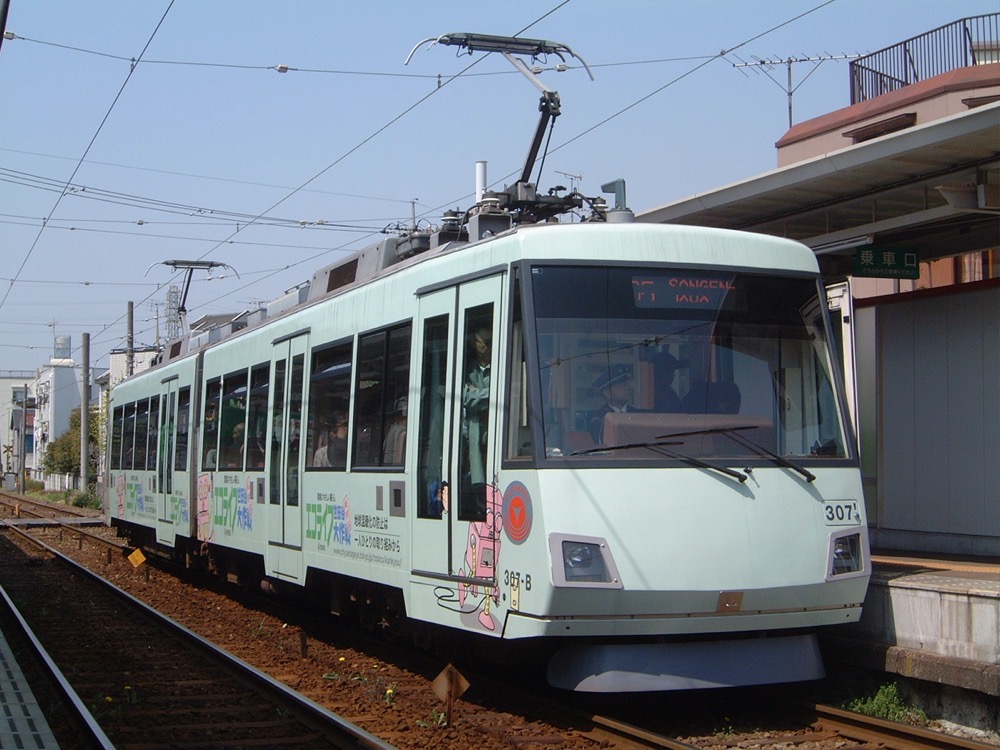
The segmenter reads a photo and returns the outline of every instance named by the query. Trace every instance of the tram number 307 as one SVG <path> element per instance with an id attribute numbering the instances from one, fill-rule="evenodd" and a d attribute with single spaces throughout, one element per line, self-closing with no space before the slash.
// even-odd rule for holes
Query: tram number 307
<path id="1" fill-rule="evenodd" d="M 824 503 L 824 518 L 826 525 L 851 525 L 859 522 L 860 516 L 858 509 L 858 502 L 854 500 L 848 501 L 828 501 Z"/>
<path id="2" fill-rule="evenodd" d="M 522 588 L 526 591 L 530 591 L 532 587 L 532 583 L 531 574 L 522 574 L 521 572 L 506 570 L 504 572 L 504 585 L 507 587 Z"/>

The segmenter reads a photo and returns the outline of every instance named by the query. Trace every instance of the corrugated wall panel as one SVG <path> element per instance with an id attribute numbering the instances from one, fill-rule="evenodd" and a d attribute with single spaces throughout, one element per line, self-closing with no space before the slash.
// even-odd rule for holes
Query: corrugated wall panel
<path id="1" fill-rule="evenodd" d="M 880 528 L 902 531 L 994 538 L 1000 544 L 1000 413 L 1000 289 L 993 287 L 936 296 L 918 296 L 878 307 L 879 441 Z"/>

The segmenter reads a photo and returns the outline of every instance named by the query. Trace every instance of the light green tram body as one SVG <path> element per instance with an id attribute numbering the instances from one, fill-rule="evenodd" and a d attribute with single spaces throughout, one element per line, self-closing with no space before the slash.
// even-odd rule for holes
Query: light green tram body
<path id="1" fill-rule="evenodd" d="M 577 352 L 563 358 L 570 341 L 536 289 L 566 268 L 625 268 L 635 285 L 683 283 L 681 272 L 693 271 L 702 286 L 734 289 L 745 275 L 816 280 L 819 272 L 811 250 L 791 241 L 727 231 L 639 224 L 570 224 L 527 227 L 472 244 L 445 246 L 399 261 L 367 279 L 351 283 L 279 315 L 133 377 L 114 388 L 113 408 L 160 394 L 159 464 L 108 470 L 108 513 L 114 522 L 155 531 L 155 541 L 165 547 L 203 545 L 259 558 L 266 578 L 302 586 L 328 574 L 341 580 L 370 581 L 401 593 L 407 618 L 496 637 L 637 638 L 807 629 L 858 620 L 870 572 L 860 476 L 842 405 L 837 457 L 812 459 L 807 449 L 788 449 L 793 439 L 813 442 L 813 417 L 797 417 L 802 427 L 790 428 L 796 392 L 819 378 L 805 366 L 771 367 L 768 383 L 780 381 L 789 405 L 768 424 L 782 422 L 786 453 L 809 466 L 811 479 L 761 453 L 690 460 L 694 437 L 677 438 L 653 448 L 571 450 L 595 395 L 587 390 L 597 361 Z M 404 330 L 409 337 L 408 351 L 393 366 L 405 367 L 408 426 L 403 464 L 358 461 L 367 377 L 361 352 L 376 332 Z M 256 366 L 270 368 L 267 424 L 255 418 L 263 462 L 231 469 L 205 467 L 205 430 L 224 426 L 206 421 L 205 396 L 213 381 Z M 467 417 L 460 406 L 471 320 L 488 309 L 493 342 L 492 387 L 484 441 L 486 509 L 471 520 L 458 504 L 469 494 Z M 350 443 L 344 471 L 311 466 L 323 420 L 307 412 L 322 378 L 315 358 L 332 346 L 351 351 Z M 625 321 L 609 324 L 607 360 L 627 361 L 633 385 L 652 394 L 651 361 Z M 788 343 L 744 347 L 724 368 L 717 341 L 704 350 L 714 372 L 765 369 L 750 355 L 783 363 L 792 360 Z M 179 463 L 165 403 L 182 388 L 190 389 L 188 456 Z M 744 388 L 744 412 L 691 422 L 720 445 L 725 430 L 747 430 L 748 396 L 767 401 L 769 387 Z M 632 427 L 649 422 L 652 438 L 683 432 L 691 417 L 656 416 L 647 408 Z M 429 478 L 450 479 L 452 507 L 439 516 L 428 512 Z M 577 577 L 567 556 L 600 554 L 600 575 Z M 656 345 L 693 354 L 684 331 L 671 329 Z M 448 345 L 438 373 L 428 355 L 433 337 Z M 855 552 L 854 566 L 840 571 L 834 558 L 848 548 Z M 436 421 L 428 416 L 434 389 L 441 391 Z M 657 301 L 650 312 L 665 319 L 675 313 Z M 279 379 L 289 395 L 276 407 Z M 589 320 L 580 331 L 601 328 Z"/>

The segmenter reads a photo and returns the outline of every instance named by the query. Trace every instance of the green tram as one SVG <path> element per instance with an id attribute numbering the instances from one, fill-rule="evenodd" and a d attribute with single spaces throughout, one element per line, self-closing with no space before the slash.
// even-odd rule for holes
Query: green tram
<path id="1" fill-rule="evenodd" d="M 870 570 L 858 458 L 830 345 L 823 290 L 814 253 L 794 241 L 732 231 L 623 222 L 541 223 L 495 231 L 497 216 L 485 210 L 464 227 L 389 239 L 316 272 L 298 304 L 214 341 L 180 340 L 167 347 L 157 365 L 114 387 L 107 482 L 109 519 L 138 544 L 203 563 L 247 585 L 299 588 L 372 626 L 408 627 L 418 633 L 455 628 L 484 638 L 545 646 L 551 683 L 568 689 L 603 692 L 680 689 L 811 679 L 823 674 L 815 631 L 859 619 Z"/>

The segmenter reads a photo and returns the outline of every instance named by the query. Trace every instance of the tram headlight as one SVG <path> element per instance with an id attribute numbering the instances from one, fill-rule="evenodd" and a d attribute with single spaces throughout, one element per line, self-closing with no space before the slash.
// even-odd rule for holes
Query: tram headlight
<path id="1" fill-rule="evenodd" d="M 861 548 L 861 538 L 859 533 L 843 536 L 833 539 L 832 552 L 832 561 L 830 571 L 831 576 L 835 576 L 858 572 L 862 569 Z"/>
<path id="2" fill-rule="evenodd" d="M 567 535 L 555 534 L 550 537 L 550 548 L 552 555 L 554 579 L 557 586 L 591 586 L 621 588 L 621 583 L 606 540 L 593 537 L 579 537 Z"/>

